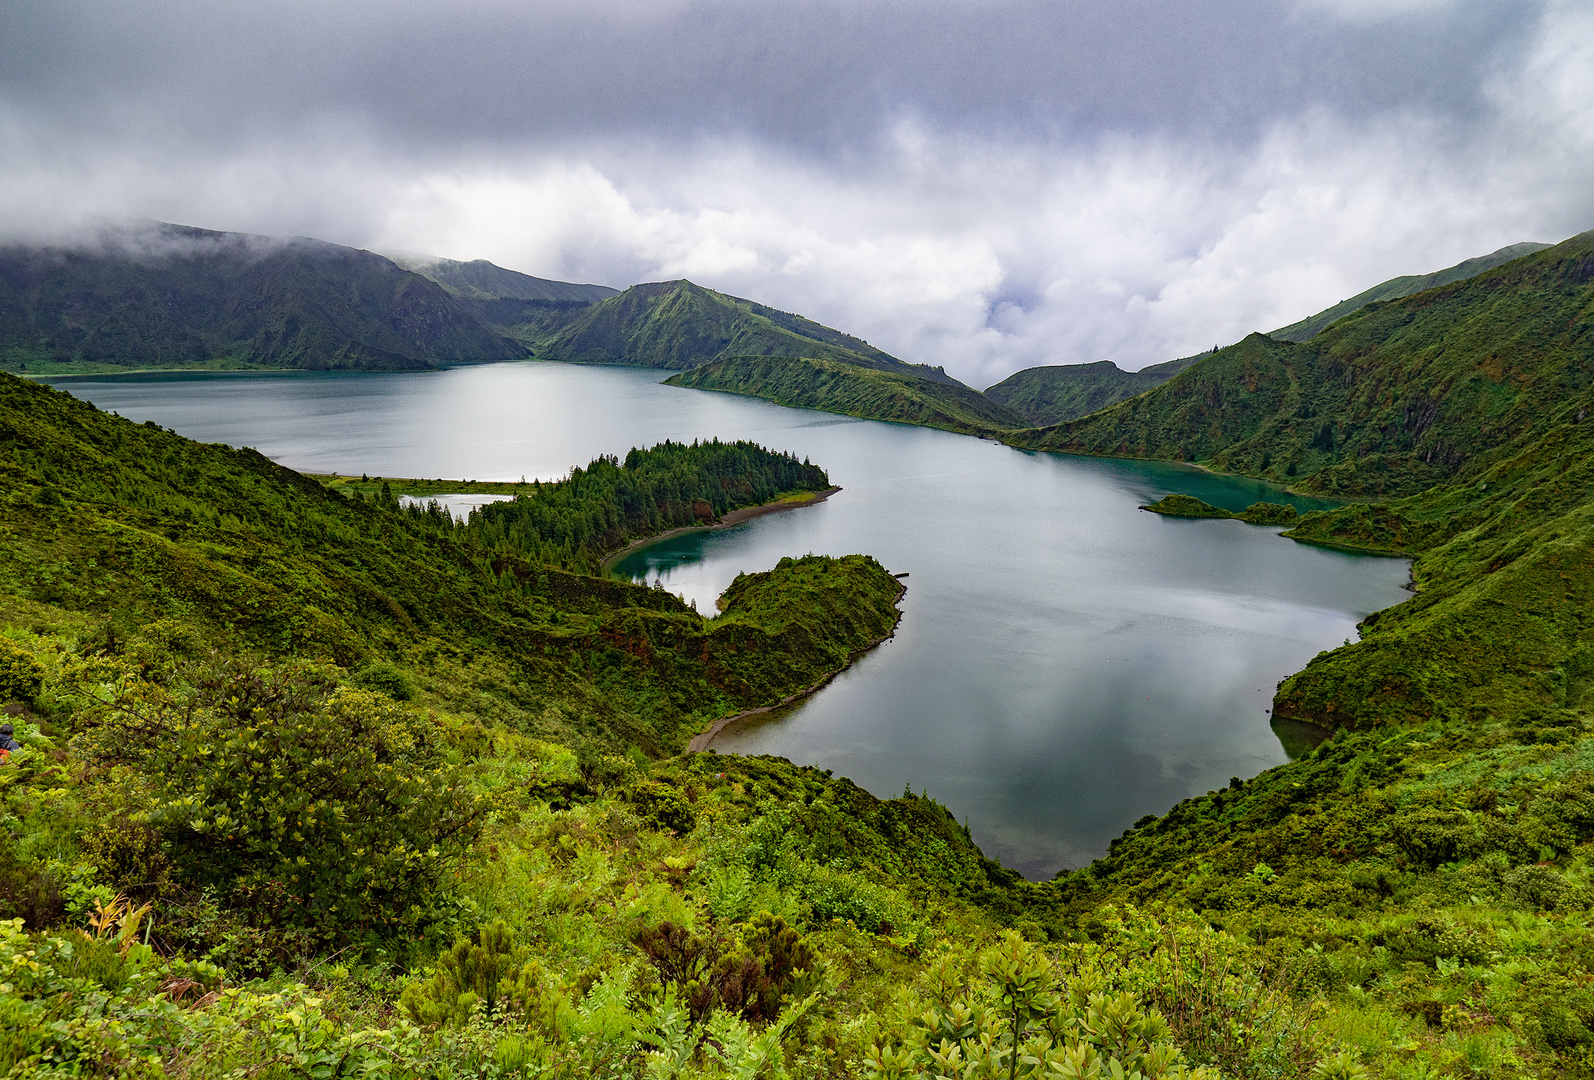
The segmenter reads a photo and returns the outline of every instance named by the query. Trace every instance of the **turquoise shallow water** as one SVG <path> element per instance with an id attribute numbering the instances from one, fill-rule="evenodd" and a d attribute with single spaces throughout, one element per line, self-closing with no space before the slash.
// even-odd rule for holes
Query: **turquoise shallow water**
<path id="1" fill-rule="evenodd" d="M 663 583 L 707 611 L 737 572 L 767 569 L 783 555 L 869 553 L 908 578 L 899 633 L 803 704 L 725 731 L 714 743 L 720 752 L 772 753 L 833 769 L 880 795 L 925 789 L 965 818 L 986 851 L 1035 878 L 1084 863 L 1140 816 L 1286 760 L 1266 710 L 1276 683 L 1320 651 L 1353 636 L 1359 617 L 1403 599 L 1408 563 L 1310 548 L 1241 522 L 1166 519 L 1136 508 L 1176 490 L 1234 510 L 1277 494 L 1258 482 L 1214 476 L 1183 466 L 1030 454 L 969 437 L 784 408 L 749 399 L 661 386 L 662 371 L 520 363 L 401 375 L 144 376 L 55 382 L 102 407 L 200 439 L 250 446 L 300 470 L 482 479 L 553 478 L 597 456 L 669 439 L 746 438 L 813 458 L 844 489 L 823 504 L 755 519 L 732 529 L 682 536 L 632 554 L 616 571 Z"/>

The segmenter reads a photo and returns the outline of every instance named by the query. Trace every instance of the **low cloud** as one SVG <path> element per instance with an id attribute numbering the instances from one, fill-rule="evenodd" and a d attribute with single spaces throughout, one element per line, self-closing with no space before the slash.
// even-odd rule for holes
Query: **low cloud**
<path id="1" fill-rule="evenodd" d="M 619 286 L 679 276 L 810 316 L 982 387 L 1025 365 L 1110 360 L 1134 369 L 1297 320 L 1389 276 L 1435 269 L 1519 240 L 1556 240 L 1594 225 L 1594 13 L 1569 2 L 1513 9 L 1454 0 L 1375 6 L 1344 0 L 1236 6 L 1201 22 L 1183 4 L 945 5 L 678 3 L 466 7 L 455 16 L 422 2 L 386 10 L 288 5 L 143 27 L 115 18 L 92 33 L 59 16 L 12 20 L 0 53 L 0 230 L 40 240 L 122 215 L 494 262 L 536 275 Z M 79 35 L 57 72 L 25 52 L 28 36 Z M 115 34 L 146 35 L 147 55 L 83 67 L 114 52 Z M 289 57 L 275 40 L 294 20 L 305 50 Z"/>

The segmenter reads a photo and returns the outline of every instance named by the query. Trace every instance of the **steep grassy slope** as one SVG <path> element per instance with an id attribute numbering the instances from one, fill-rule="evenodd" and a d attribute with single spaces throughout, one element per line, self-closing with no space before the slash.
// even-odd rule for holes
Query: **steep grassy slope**
<path id="1" fill-rule="evenodd" d="M 1404 298 L 1426 290 L 1468 279 L 1528 254 L 1543 250 L 1551 245 L 1529 242 L 1508 245 L 1487 255 L 1468 259 L 1454 266 L 1428 274 L 1403 276 L 1390 279 L 1307 318 L 1269 333 L 1272 338 L 1297 342 L 1307 341 L 1340 319 L 1372 303 Z"/>
<path id="2" fill-rule="evenodd" d="M 1343 727 L 1362 727 L 1392 722 L 1504 720 L 1531 724 L 1551 716 L 1588 715 L 1594 708 L 1589 688 L 1594 669 L 1594 629 L 1588 616 L 1594 605 L 1594 434 L 1575 414 L 1536 437 L 1484 455 L 1463 480 L 1385 504 L 1308 515 L 1288 536 L 1369 549 L 1402 549 L 1421 553 L 1413 571 L 1418 594 L 1410 601 L 1367 619 L 1360 643 L 1322 656 L 1281 686 L 1274 711 Z"/>
<path id="3" fill-rule="evenodd" d="M 1584 696 L 1591 580 L 1587 516 L 1594 502 L 1589 419 L 1594 401 L 1594 238 L 1586 234 L 1473 279 L 1366 310 L 1300 345 L 1254 336 L 1201 362 L 1163 387 L 1086 420 L 1047 431 L 1063 445 L 1106 452 L 1153 453 L 1294 481 L 1304 488 L 1347 494 L 1411 492 L 1391 501 L 1308 514 L 1288 536 L 1353 548 L 1416 554 L 1414 599 L 1367 620 L 1362 641 L 1324 655 L 1283 685 L 1275 702 L 1276 713 L 1346 728 L 1393 722 L 1519 718 L 1590 707 Z"/>
<path id="4" fill-rule="evenodd" d="M 394 503 L 353 501 L 249 451 L 199 445 L 156 429 L 105 416 L 68 395 L 7 376 L 0 380 L 0 459 L 7 494 L 0 508 L 0 587 L 7 595 L 121 621 L 172 617 L 259 649 L 325 658 L 352 670 L 402 668 L 410 681 L 435 687 L 440 701 L 567 741 L 635 745 L 655 754 L 678 748 L 716 717 L 775 700 L 812 684 L 895 624 L 896 581 L 870 559 L 823 560 L 823 573 L 803 561 L 769 573 L 772 588 L 792 591 L 776 622 L 733 605 L 719 618 L 707 621 L 667 592 L 558 571 L 509 551 L 477 545 L 444 514 L 400 513 Z"/>
<path id="5" fill-rule="evenodd" d="M 724 359 L 701 365 L 665 380 L 668 385 L 730 392 L 763 398 L 784 405 L 822 410 L 865 418 L 915 424 L 970 434 L 985 434 L 1025 426 L 1024 418 L 971 389 L 867 367 L 848 361 L 802 357 L 741 356 Z"/>
<path id="6" fill-rule="evenodd" d="M 1125 372 L 1107 360 L 1087 364 L 1041 366 L 1020 371 L 983 391 L 987 397 L 1021 415 L 1032 427 L 1044 427 L 1083 417 L 1161 384 L 1200 358 L 1192 357 L 1152 366 L 1135 372 Z"/>
<path id="7" fill-rule="evenodd" d="M 1250 962 L 1266 965 L 1278 982 L 1313 1001 L 1323 1031 L 1357 1046 L 1371 1076 L 1586 1077 L 1594 1063 L 1594 968 L 1591 964 L 1589 861 L 1594 852 L 1594 737 L 1585 715 L 1532 722 L 1428 723 L 1339 735 L 1296 762 L 1182 804 L 1124 834 L 1103 859 L 1051 885 L 1064 910 L 1087 922 L 1105 907 L 1138 902 L 1181 908 L 1258 946 Z"/>
<path id="8" fill-rule="evenodd" d="M 939 368 L 906 364 L 856 338 L 797 316 L 706 289 L 685 280 L 638 285 L 593 306 L 536 351 L 539 358 L 587 363 L 614 363 L 684 370 L 717 359 L 738 356 L 805 356 L 833 359 L 959 386 Z"/>
<path id="9" fill-rule="evenodd" d="M 1477 455 L 1536 435 L 1589 407 L 1587 396 L 1594 379 L 1594 321 L 1594 234 L 1585 234 L 1468 280 L 1363 309 L 1306 343 L 1296 344 L 1255 335 L 1203 359 L 1160 388 L 1088 418 L 1026 434 L 1014 442 L 1036 449 L 1181 459 L 1287 482 L 1304 489 L 1345 496 L 1410 494 L 1476 467 Z"/>
<path id="10" fill-rule="evenodd" d="M 153 223 L 148 227 L 103 235 L 95 245 L 69 249 L 11 247 L 0 249 L 0 368 L 40 373 L 195 367 L 282 367 L 315 370 L 419 370 L 446 363 L 518 359 L 526 353 L 433 283 L 371 253 L 301 238 L 268 238 Z"/>

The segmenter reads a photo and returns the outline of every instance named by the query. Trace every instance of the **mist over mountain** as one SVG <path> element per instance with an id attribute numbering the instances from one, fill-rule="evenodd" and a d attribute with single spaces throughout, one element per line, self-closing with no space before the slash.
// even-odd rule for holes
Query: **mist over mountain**
<path id="1" fill-rule="evenodd" d="M 905 363 L 858 338 L 787 312 L 680 281 L 635 286 L 623 293 L 609 287 L 536 278 L 480 260 L 464 262 L 395 251 L 402 264 L 380 254 L 301 237 L 268 237 L 146 221 L 82 236 L 74 244 L 0 246 L 0 368 L 20 373 L 63 374 L 161 369 L 425 370 L 441 365 L 535 358 L 684 369 L 727 356 L 814 357 L 961 386 L 938 368 Z"/>
<path id="2" fill-rule="evenodd" d="M 93 240 L 76 247 L 11 245 L 0 249 L 0 367 L 17 372 L 66 374 L 98 371 L 199 368 L 296 368 L 310 370 L 424 370 L 441 364 L 519 359 L 526 354 L 437 284 L 373 253 L 306 238 L 279 238 L 227 233 L 154 222 L 99 233 Z"/>

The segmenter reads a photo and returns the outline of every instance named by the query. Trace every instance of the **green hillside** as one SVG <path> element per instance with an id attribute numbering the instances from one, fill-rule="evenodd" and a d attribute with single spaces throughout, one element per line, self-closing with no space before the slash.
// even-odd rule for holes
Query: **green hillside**
<path id="1" fill-rule="evenodd" d="M 0 551 L 0 582 L 12 596 L 116 621 L 178 618 L 205 635 L 270 652 L 323 657 L 353 671 L 400 666 L 416 684 L 435 688 L 438 704 L 515 720 L 521 729 L 578 743 L 601 741 L 658 753 L 678 748 L 717 717 L 782 697 L 817 680 L 892 625 L 896 582 L 869 559 L 835 565 L 827 592 L 808 589 L 805 563 L 772 574 L 814 594 L 813 606 L 793 601 L 774 626 L 736 617 L 705 620 L 668 593 L 570 573 L 522 557 L 516 537 L 494 534 L 481 542 L 444 512 L 400 511 L 392 498 L 355 501 L 248 451 L 195 444 L 162 431 L 110 418 L 66 395 L 7 376 L 0 380 L 0 441 L 6 448 L 5 542 Z M 579 536 L 593 515 L 590 501 L 563 499 L 558 485 L 543 485 L 530 502 L 550 501 Z M 746 459 L 746 451 L 726 446 L 726 459 Z M 640 471 L 651 452 L 638 452 Z"/>
<path id="2" fill-rule="evenodd" d="M 1487 255 L 1472 258 L 1448 268 L 1427 274 L 1402 276 L 1390 279 L 1307 318 L 1269 333 L 1273 339 L 1301 342 L 1307 341 L 1336 321 L 1372 303 L 1400 299 L 1434 288 L 1471 278 L 1528 254 L 1543 250 L 1551 245 L 1529 242 L 1523 242 L 1507 246 Z"/>
<path id="3" fill-rule="evenodd" d="M 861 340 L 788 313 L 706 289 L 685 280 L 637 285 L 592 307 L 536 350 L 538 358 L 583 363 L 611 363 L 684 370 L 717 359 L 739 356 L 807 356 L 841 361 L 960 386 L 939 368 L 904 363 Z"/>
<path id="4" fill-rule="evenodd" d="M 1479 467 L 1479 456 L 1527 439 L 1578 412 L 1594 377 L 1594 340 L 1588 333 L 1594 234 L 1585 234 L 1470 279 L 1396 301 L 1373 304 L 1305 343 L 1282 342 L 1257 334 L 1208 356 L 1157 389 L 1087 418 L 1025 434 L 1013 441 L 1037 449 L 1181 459 L 1289 483 L 1302 489 L 1340 496 L 1408 494 Z"/>
<path id="5" fill-rule="evenodd" d="M 1047 365 L 1022 370 L 983 391 L 989 399 L 1018 413 L 1033 427 L 1044 427 L 1085 416 L 1163 383 L 1200 357 L 1192 357 L 1159 364 L 1134 372 L 1124 372 L 1111 361 L 1074 365 Z"/>
<path id="6" fill-rule="evenodd" d="M 440 364 L 523 358 L 525 349 L 492 330 L 474 313 L 435 284 L 372 253 L 302 238 L 271 238 L 152 223 L 148 227 L 102 235 L 96 245 L 74 248 L 0 247 L 0 369 L 38 374 L 189 368 L 297 368 L 309 370 L 424 370 Z"/>
<path id="7" fill-rule="evenodd" d="M 1357 1040 L 1388 1075 L 1403 1075 L 1399 1048 L 1450 1047 L 1449 1066 L 1430 1058 L 1428 1075 L 1586 1076 L 1594 1059 L 1594 979 L 1585 927 L 1594 903 L 1587 870 L 1594 840 L 1594 622 L 1594 426 L 1594 235 L 1586 234 L 1476 277 L 1362 311 L 1301 345 L 1255 336 L 1208 359 L 1151 393 L 1049 434 L 1077 446 L 1184 457 L 1204 464 L 1293 479 L 1312 490 L 1409 492 L 1396 498 L 1306 514 L 1286 536 L 1356 550 L 1412 553 L 1414 597 L 1362 621 L 1359 640 L 1323 653 L 1277 688 L 1273 715 L 1327 726 L 1335 737 L 1298 761 L 1147 819 L 1113 844 L 1108 857 L 1053 884 L 1063 909 L 1086 919 L 1106 903 L 1172 903 L 1254 941 L 1326 1012 L 1328 1028 Z"/>
<path id="8" fill-rule="evenodd" d="M 1022 370 L 984 391 L 988 397 L 1022 414 L 1032 426 L 1047 427 L 1083 417 L 1157 386 L 1203 357 L 1195 356 L 1155 365 L 1126 373 L 1110 361 L 1073 365 L 1049 365 Z M 1427 275 L 1397 276 L 1317 314 L 1266 335 L 1278 341 L 1305 342 L 1336 321 L 1373 303 L 1404 298 L 1427 290 L 1470 278 L 1551 245 L 1521 242 Z"/>
<path id="9" fill-rule="evenodd" d="M 911 375 L 861 366 L 853 362 L 805 357 L 738 356 L 714 361 L 670 377 L 665 384 L 707 390 L 718 390 L 763 398 L 783 405 L 815 409 L 865 418 L 922 425 L 969 434 L 985 434 L 1026 426 L 1023 417 L 967 387 L 931 381 Z"/>

